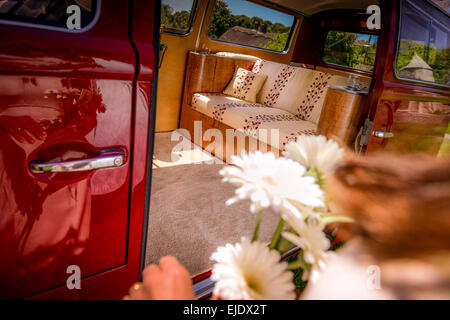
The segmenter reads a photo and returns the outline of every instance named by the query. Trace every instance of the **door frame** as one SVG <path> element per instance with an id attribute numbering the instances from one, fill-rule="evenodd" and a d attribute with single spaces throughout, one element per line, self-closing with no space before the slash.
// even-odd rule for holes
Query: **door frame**
<path id="1" fill-rule="evenodd" d="M 142 271 L 145 266 L 145 259 L 150 201 L 154 133 L 155 125 L 157 80 L 158 72 L 157 68 L 159 48 L 160 1 L 128 0 L 128 39 L 135 53 L 135 74 L 133 79 L 132 112 L 132 129 L 131 133 L 129 194 L 127 237 L 127 250 L 124 264 L 81 279 L 81 290 L 70 290 L 64 285 L 24 298 L 27 299 L 122 299 L 132 284 L 140 280 Z M 153 19 L 153 33 L 144 32 L 149 29 L 149 19 Z M 137 136 L 145 139 L 146 143 L 142 144 L 137 143 Z M 145 124 L 137 125 L 137 119 L 145 119 Z M 143 177 L 136 177 L 137 170 L 143 171 Z"/>

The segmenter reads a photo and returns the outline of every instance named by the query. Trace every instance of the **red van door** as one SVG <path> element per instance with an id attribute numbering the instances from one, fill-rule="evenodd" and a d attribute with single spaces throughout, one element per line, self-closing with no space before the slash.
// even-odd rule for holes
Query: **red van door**
<path id="1" fill-rule="evenodd" d="M 132 42 L 131 24 L 134 11 L 139 13 L 139 5 L 146 6 L 145 17 L 149 43 L 147 47 L 146 72 L 151 75 L 154 68 L 153 39 L 153 4 L 131 3 L 127 1 L 74 1 L 71 9 L 67 8 L 67 1 L 7 1 L 0 6 L 0 249 L 0 298 L 121 298 L 132 281 L 138 280 L 144 207 L 151 76 L 138 83 L 137 52 Z"/>
<path id="2" fill-rule="evenodd" d="M 448 55 L 450 50 L 450 20 L 448 14 L 426 1 L 420 0 L 400 0 L 385 3 L 382 11 L 383 21 L 381 43 L 379 50 L 375 78 L 376 80 L 369 117 L 374 120 L 367 152 L 375 152 L 381 150 L 403 153 L 425 153 L 437 156 L 443 156 L 450 155 L 450 151 L 448 142 L 450 131 L 450 80 Z"/>

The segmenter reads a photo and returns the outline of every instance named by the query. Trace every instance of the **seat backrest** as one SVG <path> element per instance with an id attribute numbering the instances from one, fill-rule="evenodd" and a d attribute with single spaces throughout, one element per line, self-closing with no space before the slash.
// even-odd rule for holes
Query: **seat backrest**
<path id="1" fill-rule="evenodd" d="M 310 69 L 277 63 L 265 60 L 258 60 L 251 71 L 264 74 L 268 77 L 263 87 L 257 97 L 257 102 L 268 106 L 284 110 L 296 115 L 301 119 L 318 124 L 322 108 L 329 85 L 345 85 L 348 80 L 344 77 Z"/>

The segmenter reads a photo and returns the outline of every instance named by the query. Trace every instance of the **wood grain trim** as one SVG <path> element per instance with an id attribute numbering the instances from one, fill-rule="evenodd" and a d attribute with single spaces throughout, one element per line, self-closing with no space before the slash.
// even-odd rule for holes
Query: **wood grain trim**
<path id="1" fill-rule="evenodd" d="M 211 152 L 211 153 L 225 162 L 229 163 L 232 155 L 239 155 L 243 149 L 247 152 L 253 152 L 257 150 L 262 150 L 275 153 L 276 156 L 281 156 L 282 152 L 252 137 L 246 135 L 242 132 L 231 127 L 200 112 L 194 109 L 188 104 L 183 104 L 180 124 L 180 128 L 188 130 L 192 142 Z M 223 138 L 222 143 L 222 147 L 220 151 L 210 149 L 214 141 L 206 141 L 200 138 L 199 133 L 203 138 L 205 132 L 210 129 L 216 129 L 220 131 Z M 234 148 L 232 150 L 230 144 L 227 144 L 227 131 L 232 133 L 238 137 L 235 139 L 243 139 L 244 143 L 244 148 L 240 148 L 237 143 L 234 144 Z M 197 133 L 195 130 L 195 121 L 199 121 L 201 124 L 201 129 Z M 251 148 L 250 146 L 253 146 L 257 148 Z"/>
<path id="2" fill-rule="evenodd" d="M 184 91 L 183 102 L 190 105 L 193 93 L 199 92 L 208 93 L 219 93 L 223 91 L 232 78 L 236 67 L 240 67 L 249 70 L 253 67 L 254 63 L 249 61 L 220 57 L 212 55 L 189 52 L 188 59 Z"/>
<path id="3" fill-rule="evenodd" d="M 334 75 L 342 76 L 347 78 L 350 74 L 355 74 L 352 72 L 339 70 L 332 68 L 320 66 L 316 66 L 315 70 L 316 69 L 318 71 L 325 72 Z M 372 78 L 368 76 L 358 74 L 359 79 L 364 82 L 369 83 L 371 82 Z"/>
<path id="4" fill-rule="evenodd" d="M 335 140 L 343 146 L 351 147 L 353 144 L 358 133 L 359 129 L 362 124 L 366 113 L 365 102 L 366 96 L 348 93 L 334 88 L 328 88 L 328 89 L 318 126 L 318 134 L 322 135 Z"/>

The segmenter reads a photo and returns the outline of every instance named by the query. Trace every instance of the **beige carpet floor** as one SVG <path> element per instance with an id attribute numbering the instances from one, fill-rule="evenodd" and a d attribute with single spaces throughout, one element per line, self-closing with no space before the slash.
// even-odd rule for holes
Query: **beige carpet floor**
<path id="1" fill-rule="evenodd" d="M 243 201 L 227 207 L 224 202 L 233 195 L 235 187 L 228 183 L 222 183 L 219 171 L 224 164 L 208 164 L 204 162 L 215 158 L 197 147 L 192 151 L 171 152 L 173 148 L 178 142 L 171 141 L 171 133 L 158 133 L 155 138 L 155 142 L 149 223 L 146 257 L 146 264 L 157 263 L 163 255 L 175 255 L 193 276 L 212 267 L 212 263 L 209 258 L 218 246 L 239 241 L 244 236 L 250 238 L 252 235 L 256 217 L 249 212 L 249 201 Z M 269 242 L 279 220 L 275 213 L 268 211 L 265 215 L 261 226 L 260 239 Z M 182 139 L 179 135 L 174 137 Z"/>

